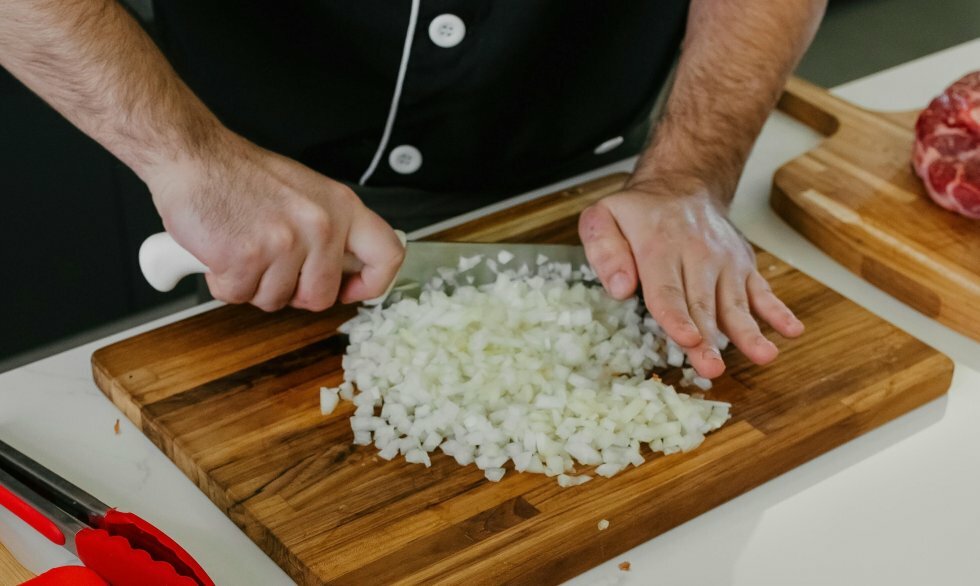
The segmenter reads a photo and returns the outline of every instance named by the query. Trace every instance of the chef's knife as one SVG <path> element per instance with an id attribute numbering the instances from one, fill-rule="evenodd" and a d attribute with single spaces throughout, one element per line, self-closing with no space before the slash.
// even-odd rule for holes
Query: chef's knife
<path id="1" fill-rule="evenodd" d="M 503 267 L 519 269 L 524 264 L 532 270 L 543 256 L 550 262 L 570 263 L 575 268 L 588 264 L 583 248 L 578 246 L 550 244 L 476 243 L 421 241 L 406 242 L 404 233 L 398 231 L 399 236 L 406 245 L 406 256 L 400 269 L 385 295 L 366 303 L 380 303 L 393 291 L 400 291 L 405 295 L 417 294 L 423 284 L 438 276 L 440 268 L 457 268 L 461 259 L 479 256 L 496 261 L 510 259 Z M 167 232 L 151 235 L 142 245 L 139 255 L 140 266 L 146 280 L 156 289 L 164 292 L 172 290 L 181 279 L 188 275 L 207 272 L 208 268 L 173 240 Z M 474 284 L 490 283 L 497 277 L 486 263 L 480 263 L 463 274 L 474 277 Z M 360 269 L 360 263 L 349 255 L 344 258 L 344 273 L 354 273 Z"/>

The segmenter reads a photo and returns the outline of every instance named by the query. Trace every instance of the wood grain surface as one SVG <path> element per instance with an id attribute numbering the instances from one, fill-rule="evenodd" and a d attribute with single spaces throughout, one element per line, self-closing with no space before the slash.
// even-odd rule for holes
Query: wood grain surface
<path id="1" fill-rule="evenodd" d="M 953 364 L 944 356 L 761 250 L 757 262 L 775 290 L 808 326 L 799 340 L 775 339 L 783 355 L 769 367 L 753 366 L 732 349 L 724 355 L 730 367 L 707 397 L 732 402 L 734 418 L 691 453 L 656 457 L 611 479 L 601 479 L 567 490 L 542 475 L 509 473 L 500 483 L 489 483 L 474 466 L 460 467 L 449 457 L 434 455 L 431 468 L 377 458 L 375 448 L 353 446 L 349 421 L 353 406 L 343 402 L 331 416 L 320 415 L 318 389 L 339 384 L 345 340 L 334 329 L 355 311 L 347 306 L 317 315 L 296 311 L 267 314 L 249 307 L 226 306 L 100 349 L 92 358 L 96 383 L 215 503 L 300 584 L 555 584 L 576 575 L 946 392 Z M 436 234 L 433 239 L 576 242 L 577 213 L 594 200 L 619 188 L 625 177 L 611 176 Z M 603 518 L 610 524 L 603 532 L 596 527 Z"/>
<path id="2" fill-rule="evenodd" d="M 18 562 L 8 550 L 0 542 L 0 586 L 16 586 L 34 577 L 34 575 Z"/>
<path id="3" fill-rule="evenodd" d="M 780 168 L 774 177 L 771 204 L 774 210 L 795 229 L 851 271 L 915 309 L 974 339 L 980 340 L 980 221 L 961 217 L 934 204 L 910 165 L 917 112 L 882 113 L 862 109 L 802 80 L 791 79 L 779 104 L 780 109 L 827 136 L 821 145 Z"/>

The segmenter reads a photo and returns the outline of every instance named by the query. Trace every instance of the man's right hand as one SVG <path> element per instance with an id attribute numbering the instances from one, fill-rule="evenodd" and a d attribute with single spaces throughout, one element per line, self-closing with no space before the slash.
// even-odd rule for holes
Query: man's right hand
<path id="1" fill-rule="evenodd" d="M 363 205 L 350 189 L 295 162 L 264 150 L 231 133 L 182 82 L 138 23 L 115 0 L 82 0 L 71 2 L 37 2 L 33 0 L 4 0 L 0 2 L 0 66 L 6 68 L 83 131 L 112 152 L 147 183 L 164 225 L 178 243 L 209 267 L 208 284 L 215 297 L 228 302 L 248 302 L 269 311 L 288 305 L 314 310 L 326 309 L 336 301 L 351 302 L 381 296 L 399 268 L 405 250 L 391 227 Z M 363 270 L 341 282 L 343 257 L 345 250 L 363 262 Z"/>
<path id="2" fill-rule="evenodd" d="M 166 228 L 177 242 L 211 269 L 206 278 L 213 297 L 231 303 L 249 303 L 270 312 L 288 305 L 315 311 L 326 309 L 339 300 L 346 303 L 379 297 L 394 278 L 404 256 L 404 249 L 394 231 L 384 220 L 365 206 L 351 189 L 292 160 L 260 148 L 228 132 L 205 156 L 165 165 L 148 174 L 147 181 Z M 345 250 L 364 264 L 360 272 L 341 281 Z"/>

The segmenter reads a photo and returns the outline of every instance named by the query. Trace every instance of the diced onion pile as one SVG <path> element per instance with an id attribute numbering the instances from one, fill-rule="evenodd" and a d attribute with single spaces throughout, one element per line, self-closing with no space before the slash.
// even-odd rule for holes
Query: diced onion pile
<path id="1" fill-rule="evenodd" d="M 576 465 L 594 467 L 594 473 L 607 478 L 644 461 L 640 446 L 647 443 L 652 451 L 668 453 L 691 450 L 729 418 L 729 404 L 692 397 L 646 375 L 656 368 L 684 365 L 682 350 L 667 337 L 636 297 L 621 302 L 606 295 L 588 266 L 578 269 L 540 257 L 536 267 L 501 268 L 513 259 L 507 252 L 495 259 L 463 258 L 456 270 L 445 269 L 425 287 L 419 299 L 398 299 L 383 307 L 364 308 L 340 329 L 350 336 L 343 362 L 344 382 L 339 388 L 320 390 L 323 413 L 332 412 L 341 397 L 357 405 L 351 424 L 357 445 L 374 444 L 386 460 L 402 454 L 406 461 L 430 466 L 430 453 L 439 449 L 462 465 L 475 464 L 491 482 L 501 480 L 510 461 L 514 470 L 556 476 L 561 487 L 572 486 L 592 480 L 590 474 L 576 474 Z M 476 288 L 467 272 L 483 262 L 496 274 L 496 281 Z M 685 367 L 683 382 L 707 389 L 711 383 Z"/>

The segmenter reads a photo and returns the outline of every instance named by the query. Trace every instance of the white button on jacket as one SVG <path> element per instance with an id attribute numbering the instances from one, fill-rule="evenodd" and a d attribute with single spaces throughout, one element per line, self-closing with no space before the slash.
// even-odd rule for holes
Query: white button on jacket
<path id="1" fill-rule="evenodd" d="M 449 13 L 436 16 L 431 22 L 428 30 L 430 38 L 434 44 L 440 47 L 447 48 L 453 47 L 459 44 L 465 36 L 466 30 L 465 23 L 457 16 Z"/>
<path id="2" fill-rule="evenodd" d="M 416 147 L 409 145 L 401 145 L 394 148 L 390 153 L 388 159 L 390 167 L 396 172 L 400 174 L 411 174 L 417 171 L 422 165 L 422 154 Z"/>
<path id="3" fill-rule="evenodd" d="M 624 136 L 618 136 L 600 143 L 594 150 L 594 154 L 599 155 L 609 152 L 621 145 L 624 141 Z"/>

